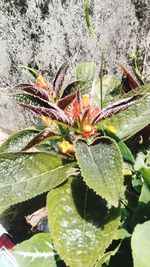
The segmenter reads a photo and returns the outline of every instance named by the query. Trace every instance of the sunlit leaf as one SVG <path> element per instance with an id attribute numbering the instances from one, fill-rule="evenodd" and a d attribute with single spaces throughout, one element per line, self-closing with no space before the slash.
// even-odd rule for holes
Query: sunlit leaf
<path id="1" fill-rule="evenodd" d="M 45 192 L 60 184 L 67 179 L 67 173 L 74 164 L 73 162 L 67 162 L 62 158 L 55 156 L 45 152 L 38 152 L 30 153 L 20 152 L 18 153 L 4 153 L 0 155 L 0 213 L 5 208 L 23 201 L 27 200 Z"/>
<path id="2" fill-rule="evenodd" d="M 85 63 L 81 63 L 77 65 L 76 70 L 76 76 L 77 80 L 87 81 L 91 81 L 94 80 L 96 73 L 96 67 L 95 63 L 91 62 L 83 62 Z"/>
<path id="3" fill-rule="evenodd" d="M 117 207 L 119 202 L 120 197 L 122 194 L 123 179 L 122 168 L 122 161 L 121 154 L 115 142 L 111 139 L 107 137 L 103 137 L 98 140 L 97 144 L 89 146 L 87 144 L 80 140 L 76 143 L 76 157 L 79 165 L 81 169 L 81 173 L 86 184 L 96 192 L 100 196 L 107 200 L 110 205 Z"/>
<path id="4" fill-rule="evenodd" d="M 150 221 L 147 221 L 146 223 L 140 224 L 136 226 L 134 231 L 132 235 L 131 242 L 132 253 L 134 265 L 134 267 L 149 267 L 150 259 L 150 255 L 149 251 L 150 245 Z"/>
<path id="5" fill-rule="evenodd" d="M 102 132 L 104 136 L 105 135 L 108 136 L 115 140 L 118 145 L 121 152 L 122 156 L 125 161 L 128 161 L 133 163 L 134 162 L 134 158 L 131 152 L 131 151 L 126 145 L 115 133 L 110 130 L 108 129 L 110 128 L 105 128 L 99 127 L 100 133 Z"/>
<path id="6" fill-rule="evenodd" d="M 63 124 L 72 126 L 72 122 L 71 121 L 59 107 L 52 103 L 40 98 L 39 97 L 28 94 L 17 94 L 12 96 L 20 105 L 31 110 L 40 115 L 43 115 L 50 118 L 55 121 Z"/>
<path id="7" fill-rule="evenodd" d="M 112 116 L 117 114 L 127 109 L 131 106 L 137 101 L 141 98 L 142 98 L 142 95 L 138 95 L 134 96 L 130 98 L 126 98 L 118 101 L 114 103 L 113 103 L 100 111 L 98 115 L 93 119 L 93 123 L 96 124 L 105 119 L 112 117 Z"/>
<path id="8" fill-rule="evenodd" d="M 100 122 L 100 125 L 103 125 L 108 127 L 111 125 L 116 129 L 116 133 L 121 139 L 126 140 L 145 127 L 150 123 L 150 95 L 146 93 L 143 97 L 131 104 L 127 109 L 116 114 L 111 117 L 104 120 Z M 104 118 L 107 114 L 107 113 L 103 112 L 105 113 L 101 116 L 100 114 L 100 118 Z M 110 110 L 108 110 L 109 115 L 110 115 Z"/>
<path id="9" fill-rule="evenodd" d="M 29 266 L 36 267 L 42 267 L 40 266 L 47 267 L 64 267 L 66 266 L 61 260 L 59 256 L 56 251 L 54 251 L 53 245 L 51 240 L 50 233 L 39 233 L 30 238 L 30 239 L 23 242 L 17 245 L 13 248 L 13 253 L 16 259 L 19 266 L 22 267 L 31 267 Z"/>
<path id="10" fill-rule="evenodd" d="M 5 152 L 15 152 L 19 151 L 28 143 L 39 133 L 39 132 L 40 131 L 33 127 L 34 128 L 25 129 L 18 132 L 17 132 L 9 137 L 0 147 L 0 153 Z"/>
<path id="11" fill-rule="evenodd" d="M 150 186 L 150 151 L 146 156 L 144 153 L 140 152 L 141 153 L 138 153 L 135 163 L 134 167 L 136 171 L 138 171 L 143 177 L 147 182 Z"/>
<path id="12" fill-rule="evenodd" d="M 104 200 L 103 200 L 87 187 L 81 178 L 69 178 L 68 182 L 57 188 L 51 191 L 48 195 L 47 203 L 48 209 L 49 223 L 54 246 L 61 257 L 69 267 L 89 267 L 93 266 L 97 259 L 103 256 L 105 250 L 111 242 L 115 233 L 120 220 L 120 213 L 119 208 L 114 208 L 108 209 Z"/>
<path id="13" fill-rule="evenodd" d="M 36 145 L 40 144 L 44 141 L 52 139 L 56 139 L 61 138 L 63 137 L 61 135 L 50 130 L 50 128 L 47 128 L 35 136 L 32 140 L 23 147 L 22 150 L 23 151 L 27 150 Z"/>
<path id="14" fill-rule="evenodd" d="M 103 106 L 105 106 L 111 103 L 112 102 L 114 102 L 117 97 L 120 96 L 120 88 L 119 90 L 120 81 L 116 76 L 110 75 L 104 75 L 102 79 L 102 83 L 103 97 Z M 100 106 L 101 101 L 100 86 L 100 80 L 98 80 L 93 82 L 92 87 L 91 93 L 92 95 L 92 101 L 93 105 Z"/>
<path id="15" fill-rule="evenodd" d="M 104 263 L 108 263 L 111 257 L 115 255 L 118 251 L 120 246 L 120 244 L 112 251 L 110 251 L 106 252 L 100 260 L 98 260 L 94 266 L 95 267 L 102 267 Z"/>

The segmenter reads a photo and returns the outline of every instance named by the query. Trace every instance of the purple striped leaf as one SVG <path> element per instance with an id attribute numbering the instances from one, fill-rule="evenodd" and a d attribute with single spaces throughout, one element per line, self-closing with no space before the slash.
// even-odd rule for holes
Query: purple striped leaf
<path id="1" fill-rule="evenodd" d="M 58 71 L 54 80 L 54 83 L 53 84 L 54 90 L 56 97 L 60 95 L 61 90 L 64 80 L 66 74 L 69 67 L 69 61 L 66 62 L 62 65 Z"/>
<path id="2" fill-rule="evenodd" d="M 58 104 L 58 107 L 63 110 L 68 107 L 69 104 L 71 104 L 71 102 L 75 99 L 76 95 L 76 93 L 71 93 L 73 94 L 68 95 L 65 97 L 60 99 L 57 104 Z"/>
<path id="3" fill-rule="evenodd" d="M 112 116 L 120 112 L 125 110 L 132 105 L 142 97 L 144 95 L 138 95 L 128 98 L 120 100 L 108 106 L 101 111 L 99 113 L 93 120 L 92 123 L 95 124 L 96 124 L 102 120 L 103 120 Z"/>
<path id="4" fill-rule="evenodd" d="M 87 86 L 87 82 L 83 81 L 75 81 L 71 83 L 67 85 L 68 86 L 64 89 L 62 97 L 64 97 L 72 93 L 77 91 L 79 89 L 82 91 L 80 92 L 84 91 L 84 90 Z"/>
<path id="5" fill-rule="evenodd" d="M 34 137 L 25 147 L 23 147 L 22 151 L 28 150 L 29 149 L 42 142 L 47 139 L 54 139 L 62 137 L 57 133 L 55 133 L 48 128 L 45 129 Z"/>
<path id="6" fill-rule="evenodd" d="M 68 118 L 62 110 L 57 107 L 56 109 L 54 108 L 47 108 L 38 106 L 34 106 L 29 104 L 22 104 L 20 105 L 31 110 L 40 115 L 43 115 L 50 118 L 54 121 L 58 123 L 63 124 L 69 126 L 73 126 L 73 125 L 72 121 Z"/>
<path id="7" fill-rule="evenodd" d="M 48 108 L 57 109 L 57 106 L 52 103 L 37 96 L 27 93 L 22 93 L 18 94 L 15 94 L 10 97 L 14 98 L 19 104 L 28 104 L 30 105 L 43 107 Z"/>
<path id="8" fill-rule="evenodd" d="M 38 87 L 34 86 L 30 86 L 32 85 L 22 88 L 22 90 L 33 95 L 43 99 L 49 101 L 48 95 L 48 91 L 39 89 Z"/>

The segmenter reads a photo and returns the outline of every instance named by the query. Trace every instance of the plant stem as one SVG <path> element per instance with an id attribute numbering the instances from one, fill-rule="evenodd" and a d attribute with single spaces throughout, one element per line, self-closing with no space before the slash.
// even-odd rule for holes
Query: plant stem
<path id="1" fill-rule="evenodd" d="M 100 45 L 99 44 L 97 36 L 93 29 L 90 21 L 89 8 L 89 0 L 85 0 L 85 11 L 86 23 L 89 31 L 92 37 L 96 44 L 96 45 L 100 51 L 101 55 L 101 63 L 99 76 L 100 80 L 100 106 L 102 110 L 103 107 L 103 86 L 102 82 L 103 74 L 103 67 L 104 57 L 104 53 Z"/>
<path id="2" fill-rule="evenodd" d="M 103 105 L 103 67 L 104 55 L 102 50 L 101 55 L 101 59 L 100 74 L 99 73 L 100 81 L 100 105 L 102 111 Z"/>

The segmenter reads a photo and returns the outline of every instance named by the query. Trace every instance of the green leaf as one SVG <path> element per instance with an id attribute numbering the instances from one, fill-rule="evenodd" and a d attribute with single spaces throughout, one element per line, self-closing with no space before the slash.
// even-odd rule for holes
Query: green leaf
<path id="1" fill-rule="evenodd" d="M 105 250 L 111 242 L 115 233 L 120 220 L 120 208 L 114 208 L 108 209 L 105 201 L 95 194 L 93 190 L 89 189 L 82 180 L 82 177 L 70 178 L 66 183 L 50 192 L 47 199 L 49 223 L 54 246 L 63 260 L 64 260 L 67 266 L 72 267 L 89 267 L 93 266 L 97 259 L 103 256 Z"/>
<path id="2" fill-rule="evenodd" d="M 76 68 L 76 76 L 77 80 L 87 81 L 91 81 L 94 80 L 96 73 L 96 64 L 92 62 L 86 62 L 84 63 L 78 64 Z"/>
<path id="3" fill-rule="evenodd" d="M 150 123 L 150 94 L 146 94 L 132 105 L 125 110 L 120 112 L 121 113 L 116 114 L 111 117 L 104 120 L 99 123 L 99 125 L 103 125 L 107 127 L 112 126 L 116 129 L 116 135 L 120 137 L 121 139 L 125 140 L 129 138 L 145 127 Z"/>
<path id="4" fill-rule="evenodd" d="M 142 223 L 146 221 L 146 220 L 150 220 L 150 189 L 147 184 L 148 183 L 144 183 L 142 187 L 141 194 L 139 198 L 139 200 L 137 208 L 135 209 L 131 219 L 131 227 L 134 228 L 137 223 Z"/>
<path id="5" fill-rule="evenodd" d="M 109 251 L 105 253 L 101 259 L 99 260 L 98 261 L 94 266 L 95 267 L 101 267 L 104 263 L 108 263 L 109 262 L 111 257 L 115 255 L 118 251 L 120 247 L 120 243 L 113 251 Z"/>
<path id="6" fill-rule="evenodd" d="M 138 153 L 134 167 L 136 171 L 138 171 L 143 177 L 147 182 L 150 186 L 150 151 L 146 156 L 144 153 L 140 152 L 141 153 Z"/>
<path id="7" fill-rule="evenodd" d="M 110 261 L 108 266 L 111 267 L 133 267 L 132 257 L 131 252 L 130 240 L 131 239 L 128 238 L 124 239 L 121 243 L 121 245 L 118 252 L 117 252 L 115 256 L 111 257 Z"/>
<path id="8" fill-rule="evenodd" d="M 80 91 L 82 92 L 82 94 L 88 93 L 89 91 L 90 86 L 90 82 L 86 81 L 82 81 L 78 80 L 79 81 L 75 81 L 67 85 L 65 89 L 64 90 L 62 97 L 63 98 L 69 95 L 70 94 L 75 93 L 80 87 Z"/>
<path id="9" fill-rule="evenodd" d="M 133 163 L 134 162 L 134 158 L 130 150 L 126 145 L 117 135 L 107 128 L 98 127 L 100 128 L 100 132 L 101 131 L 108 136 L 115 140 L 118 145 L 122 155 L 123 159 L 125 160 Z"/>
<path id="10" fill-rule="evenodd" d="M 132 254 L 134 263 L 134 267 L 149 267 L 150 265 L 150 254 L 149 250 L 150 246 L 150 221 L 148 221 L 144 223 L 140 225 L 140 224 L 136 226 L 134 231 L 132 235 L 131 242 Z"/>
<path id="11" fill-rule="evenodd" d="M 111 139 L 107 137 L 103 137 L 98 140 L 98 144 L 89 146 L 82 141 L 81 140 L 76 143 L 76 157 L 79 165 L 81 169 L 81 173 L 87 185 L 91 188 L 100 196 L 106 199 L 110 205 L 117 207 L 120 197 L 122 193 L 123 180 L 122 167 L 122 159 L 121 154 L 115 142 Z"/>
<path id="12" fill-rule="evenodd" d="M 130 235 L 127 230 L 123 228 L 119 228 L 116 233 L 114 237 L 114 240 L 124 239 L 130 237 Z"/>
<path id="13" fill-rule="evenodd" d="M 40 233 L 35 235 L 31 238 L 17 245 L 13 248 L 13 253 L 16 259 L 19 266 L 24 267 L 31 267 L 29 266 L 36 267 L 42 267 L 40 266 L 47 267 L 55 267 L 59 266 L 60 267 L 64 267 L 66 266 L 61 260 L 58 254 L 54 251 L 50 235 L 49 233 Z"/>
<path id="14" fill-rule="evenodd" d="M 124 95 L 123 94 L 123 98 L 133 97 L 134 96 L 142 94 L 150 93 L 150 84 L 147 84 L 140 86 L 135 89 L 137 90 L 132 90 L 127 93 Z M 118 101 L 120 98 L 121 97 L 118 97 Z"/>
<path id="15" fill-rule="evenodd" d="M 66 162 L 62 159 L 49 153 L 39 152 L 29 153 L 22 152 L 18 153 L 5 153 L 0 155 L 0 212 L 12 205 L 29 199 L 34 197 L 55 187 L 62 183 L 67 177 L 67 173 L 74 164 L 74 162 Z"/>
<path id="16" fill-rule="evenodd" d="M 15 152 L 19 151 L 28 143 L 39 133 L 39 132 L 40 131 L 33 127 L 34 128 L 29 129 L 25 129 L 18 132 L 10 136 L 0 147 L 0 153 L 5 152 Z"/>
<path id="17" fill-rule="evenodd" d="M 102 79 L 103 99 L 103 106 L 107 106 L 106 105 L 111 103 L 115 101 L 120 95 L 120 88 L 119 90 L 120 81 L 116 76 L 110 75 L 104 75 Z M 93 105 L 100 106 L 101 101 L 100 86 L 100 80 L 96 80 L 98 81 L 94 81 L 92 85 L 92 92 L 91 90 L 92 97 L 92 101 Z"/>

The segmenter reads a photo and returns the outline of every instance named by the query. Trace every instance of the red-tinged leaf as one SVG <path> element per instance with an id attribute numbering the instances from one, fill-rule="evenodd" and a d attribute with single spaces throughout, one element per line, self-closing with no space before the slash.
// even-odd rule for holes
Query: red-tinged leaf
<path id="1" fill-rule="evenodd" d="M 113 115 L 114 115 L 120 112 L 125 110 L 132 105 L 144 95 L 137 95 L 132 97 L 124 99 L 123 99 L 112 104 L 108 106 L 101 111 L 99 113 L 93 120 L 92 123 L 95 124 L 96 124 L 102 120 L 103 120 L 112 116 Z"/>
<path id="2" fill-rule="evenodd" d="M 60 93 L 64 79 L 67 71 L 69 67 L 69 65 L 68 61 L 64 63 L 60 68 L 57 73 L 55 78 L 54 83 L 53 85 L 56 96 L 56 97 L 60 95 Z"/>
<path id="3" fill-rule="evenodd" d="M 31 110 L 40 115 L 43 115 L 50 118 L 54 121 L 58 123 L 73 127 L 73 125 L 71 121 L 65 114 L 62 110 L 58 108 L 56 109 L 52 108 L 48 108 L 37 106 L 35 106 L 27 104 L 22 104 L 20 105 Z"/>
<path id="4" fill-rule="evenodd" d="M 130 87 L 133 89 L 137 88 L 139 85 L 138 84 L 127 70 L 125 67 L 120 64 L 119 65 L 120 67 L 126 76 L 128 80 Z"/>
<path id="5" fill-rule="evenodd" d="M 11 95 L 12 98 L 16 100 L 19 104 L 25 104 L 29 105 L 42 107 L 47 108 L 55 109 L 59 109 L 56 105 L 37 96 L 27 93 L 19 93 L 21 94 L 17 94 Z"/>
<path id="6" fill-rule="evenodd" d="M 76 93 L 72 93 L 72 94 L 65 96 L 67 97 L 61 98 L 58 102 L 58 107 L 63 110 L 68 107 L 69 104 L 71 104 L 71 102 L 75 99 L 76 95 Z"/>
<path id="7" fill-rule="evenodd" d="M 37 86 L 30 86 L 32 85 L 22 88 L 22 90 L 31 94 L 38 97 L 43 99 L 49 101 L 48 95 L 48 91 L 44 90 L 42 90 L 36 87 Z"/>
<path id="8" fill-rule="evenodd" d="M 58 138 L 62 137 L 59 135 L 61 134 L 55 133 L 48 128 L 45 129 L 34 137 L 22 150 L 23 151 L 27 150 L 36 145 L 39 144 L 47 139 L 51 139 Z"/>
<path id="9" fill-rule="evenodd" d="M 42 99 L 36 96 L 29 94 L 17 94 L 12 96 L 20 105 L 31 110 L 40 115 L 43 115 L 51 118 L 51 119 L 61 123 L 63 123 L 71 126 L 72 124 L 71 120 L 67 117 L 65 113 L 59 107 L 52 103 Z"/>
<path id="10" fill-rule="evenodd" d="M 71 83 L 67 85 L 68 86 L 64 89 L 62 97 L 63 98 L 68 95 L 72 93 L 77 91 L 79 88 L 82 92 L 81 88 L 84 88 L 87 84 L 87 82 L 83 81 L 75 81 Z"/>

